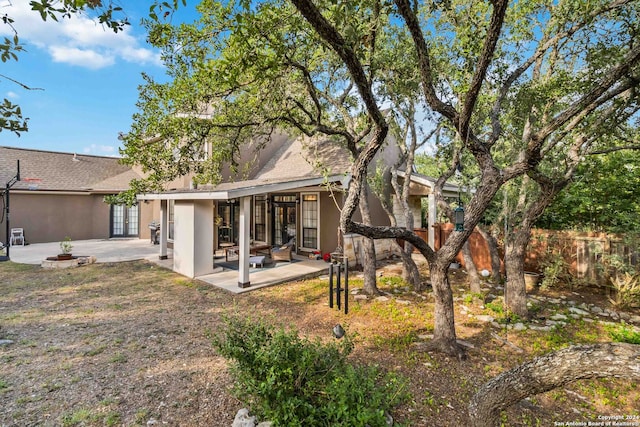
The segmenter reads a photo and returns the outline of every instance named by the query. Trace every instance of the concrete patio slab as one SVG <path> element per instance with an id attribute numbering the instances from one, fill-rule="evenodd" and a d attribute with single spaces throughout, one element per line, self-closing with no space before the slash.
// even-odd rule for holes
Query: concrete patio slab
<path id="1" fill-rule="evenodd" d="M 289 264 L 285 263 L 279 264 L 277 268 L 254 268 L 249 275 L 251 286 L 244 288 L 238 287 L 238 271 L 226 269 L 219 272 L 197 277 L 196 279 L 233 293 L 242 293 L 266 287 L 302 279 L 321 276 L 328 273 L 329 264 L 321 260 L 314 260 L 296 256 L 297 262 Z M 168 259 L 163 260 L 159 259 L 160 246 L 151 244 L 148 239 L 96 239 L 71 242 L 73 246 L 72 253 L 76 256 L 96 256 L 96 263 L 104 263 L 140 260 L 146 260 L 168 269 L 173 270 L 172 250 L 168 250 Z M 17 263 L 40 265 L 48 257 L 56 256 L 60 251 L 59 242 L 31 244 L 26 246 L 11 246 L 10 251 L 10 260 Z"/>
<path id="2" fill-rule="evenodd" d="M 147 259 L 151 260 L 158 259 L 159 253 L 159 246 L 151 244 L 149 240 L 145 239 L 95 239 L 93 240 L 80 240 L 71 242 L 73 246 L 72 250 L 73 256 L 95 256 L 98 263 L 119 262 Z M 48 257 L 55 256 L 61 252 L 59 242 L 50 242 L 48 243 L 39 243 L 22 246 L 12 246 L 10 249 L 10 258 L 12 262 L 27 264 L 39 264 Z"/>
<path id="3" fill-rule="evenodd" d="M 262 268 L 256 269 L 249 274 L 250 286 L 245 288 L 238 287 L 238 271 L 225 269 L 222 272 L 196 277 L 197 279 L 236 294 L 247 292 L 266 287 L 293 281 L 317 277 L 328 274 L 329 264 L 321 260 L 312 260 L 302 257 L 294 256 L 297 262 L 293 263 L 282 263 L 276 268 Z"/>

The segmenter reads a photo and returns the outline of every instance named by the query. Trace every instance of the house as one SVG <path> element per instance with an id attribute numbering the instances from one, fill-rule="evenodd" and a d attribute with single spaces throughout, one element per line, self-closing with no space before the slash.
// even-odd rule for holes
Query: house
<path id="1" fill-rule="evenodd" d="M 149 238 L 150 229 L 145 225 L 153 220 L 153 210 L 150 204 L 130 207 L 109 205 L 104 202 L 104 197 L 127 189 L 131 180 L 141 176 L 130 167 L 120 164 L 118 158 L 0 146 L 0 184 L 3 197 L 0 206 L 0 240 L 6 242 L 6 185 L 17 173 L 18 160 L 20 165 L 20 179 L 9 190 L 10 210 L 10 228 L 24 228 L 25 239 L 29 243 L 60 241 L 68 236 L 75 240 L 121 237 L 134 237 Z"/>
<path id="2" fill-rule="evenodd" d="M 351 263 L 358 260 L 361 236 L 348 235 L 340 239 L 338 234 L 340 210 L 350 180 L 351 156 L 345 148 L 328 138 L 289 137 L 285 135 L 277 135 L 260 144 L 261 151 L 245 150 L 238 164 L 245 165 L 236 175 L 227 171 L 225 181 L 215 186 L 194 186 L 187 183 L 160 193 L 140 194 L 139 201 L 160 201 L 160 258 L 166 258 L 169 244 L 173 245 L 173 270 L 192 278 L 212 273 L 216 267 L 212 261 L 215 251 L 231 248 L 239 255 L 238 286 L 245 287 L 250 286 L 249 265 L 252 248 L 278 246 L 293 242 L 295 254 L 305 256 L 319 252 L 323 254 L 334 252 L 340 246 L 350 258 Z M 435 202 L 432 192 L 435 180 L 427 177 L 413 175 L 410 202 L 417 222 L 410 227 L 420 227 L 422 198 L 429 199 L 429 221 L 432 225 L 436 219 Z M 371 217 L 374 225 L 389 225 L 389 219 L 376 196 L 370 196 Z M 399 153 L 397 145 L 391 141 L 378 154 L 371 166 L 373 173 L 376 162 L 394 163 Z M 388 241 L 376 241 L 378 253 L 383 255 L 396 247 Z M 458 187 L 448 186 L 444 189 L 451 196 L 458 196 Z M 429 227 L 429 242 L 433 244 L 433 236 Z"/>

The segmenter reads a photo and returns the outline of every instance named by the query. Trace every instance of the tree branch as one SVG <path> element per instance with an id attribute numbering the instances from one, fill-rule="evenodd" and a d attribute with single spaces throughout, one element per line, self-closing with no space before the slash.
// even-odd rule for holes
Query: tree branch
<path id="1" fill-rule="evenodd" d="M 640 345 L 621 343 L 603 343 L 590 345 L 575 345 L 535 359 L 501 374 L 483 385 L 473 397 L 469 406 L 469 412 L 473 427 L 492 427 L 500 425 L 499 415 L 501 411 L 528 397 L 564 386 L 572 382 L 583 379 L 616 377 L 631 381 L 640 381 Z"/>

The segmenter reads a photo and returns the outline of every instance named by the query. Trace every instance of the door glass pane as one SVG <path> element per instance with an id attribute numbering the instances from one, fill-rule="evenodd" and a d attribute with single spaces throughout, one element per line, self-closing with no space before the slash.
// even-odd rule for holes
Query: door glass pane
<path id="1" fill-rule="evenodd" d="M 276 205 L 274 215 L 274 243 L 277 245 L 281 245 L 284 243 L 283 240 L 284 216 L 285 216 L 283 207 L 279 205 Z"/>
<path id="2" fill-rule="evenodd" d="M 116 236 L 120 236 L 124 234 L 124 225 L 125 211 L 124 206 L 120 205 L 112 205 L 112 235 Z"/>
<path id="3" fill-rule="evenodd" d="M 138 204 L 130 207 L 127 211 L 127 219 L 128 223 L 127 236 L 138 236 L 139 220 L 139 209 Z"/>
<path id="4" fill-rule="evenodd" d="M 281 245 L 286 243 L 295 238 L 296 234 L 296 208 L 295 203 L 291 204 L 277 203 L 274 207 L 274 244 Z"/>

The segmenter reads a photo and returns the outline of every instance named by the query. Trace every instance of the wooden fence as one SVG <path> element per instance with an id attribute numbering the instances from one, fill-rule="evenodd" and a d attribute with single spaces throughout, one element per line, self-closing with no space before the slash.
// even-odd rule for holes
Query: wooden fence
<path id="1" fill-rule="evenodd" d="M 597 284 L 602 282 L 605 268 L 615 269 L 617 261 L 640 269 L 640 236 L 634 237 L 616 234 L 585 232 L 561 231 L 534 229 L 532 235 L 525 262 L 526 271 L 542 272 L 544 267 L 560 260 L 562 264 L 557 267 L 566 269 L 567 273 L 584 283 Z M 479 232 L 474 231 L 471 235 L 469 240 L 474 261 L 478 270 L 486 269 L 491 271 L 491 265 L 488 245 Z M 453 224 L 444 223 L 435 225 L 436 250 L 442 245 L 453 230 Z M 464 265 L 461 254 L 457 254 L 457 261 Z M 503 248 L 500 241 L 499 254 L 502 260 Z"/>

